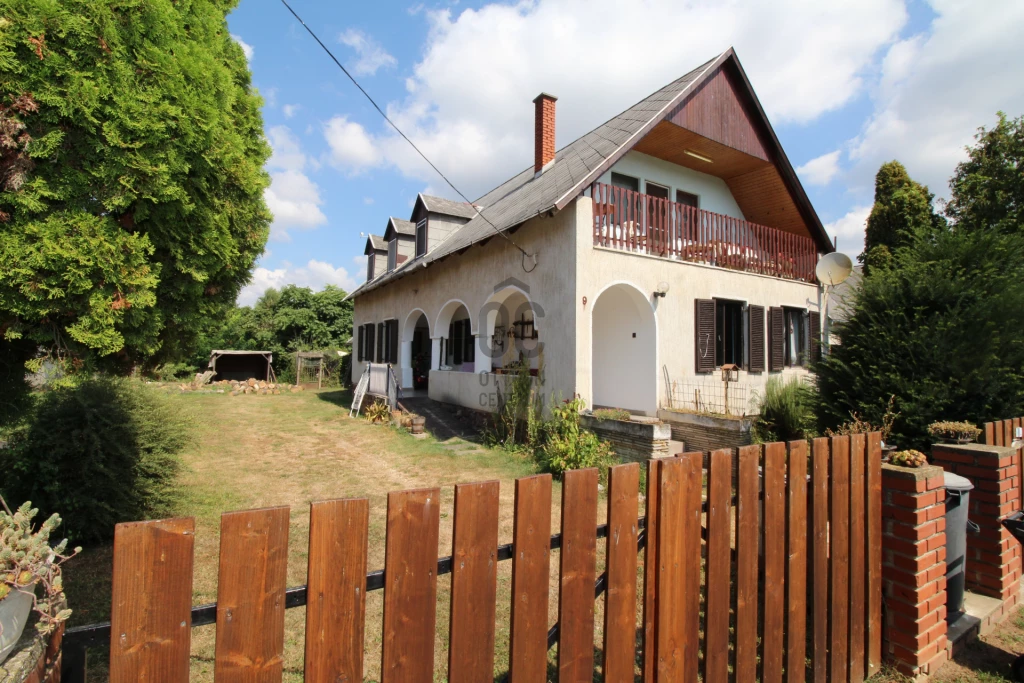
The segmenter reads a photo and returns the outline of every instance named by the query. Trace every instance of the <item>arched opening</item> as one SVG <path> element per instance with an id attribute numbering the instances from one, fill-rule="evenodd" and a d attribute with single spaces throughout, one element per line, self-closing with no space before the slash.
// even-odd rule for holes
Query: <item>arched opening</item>
<path id="1" fill-rule="evenodd" d="M 655 415 L 657 411 L 657 328 L 652 306 L 639 290 L 629 284 L 616 284 L 609 287 L 598 296 L 592 311 L 592 387 L 594 407 L 614 407 L 648 415 Z"/>
<path id="2" fill-rule="evenodd" d="M 476 342 L 468 309 L 462 301 L 454 300 L 445 304 L 438 316 L 433 332 L 435 344 L 438 345 L 435 369 L 463 372 L 475 372 Z"/>
<path id="3" fill-rule="evenodd" d="M 402 383 L 402 387 L 407 389 L 426 390 L 428 386 L 429 371 L 431 366 L 431 342 L 428 319 L 421 309 L 415 309 L 407 317 L 403 328 L 401 357 L 400 361 Z"/>
<path id="4" fill-rule="evenodd" d="M 532 372 L 537 373 L 543 364 L 543 345 L 540 341 L 540 326 L 543 313 L 528 297 L 523 291 L 516 287 L 506 287 L 493 295 L 482 310 L 480 337 L 477 364 L 478 371 L 501 371 L 509 369 L 521 360 L 529 362 Z"/>

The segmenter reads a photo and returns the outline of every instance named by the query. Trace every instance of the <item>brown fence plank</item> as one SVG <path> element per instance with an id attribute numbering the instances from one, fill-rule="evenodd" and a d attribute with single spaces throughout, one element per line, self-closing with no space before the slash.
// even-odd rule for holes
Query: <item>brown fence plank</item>
<path id="1" fill-rule="evenodd" d="M 642 677 L 643 683 L 655 683 L 657 672 L 657 638 L 656 633 L 657 617 L 658 519 L 660 480 L 659 460 L 653 459 L 647 462 L 647 479 L 644 563 L 643 620 L 643 638 Z"/>
<path id="2" fill-rule="evenodd" d="M 1003 445 L 1007 447 L 1011 446 L 1013 441 L 1013 437 L 1012 420 L 1007 419 L 1002 421 L 1003 427 Z"/>
<path id="3" fill-rule="evenodd" d="M 788 448 L 788 521 L 787 540 L 788 544 L 787 591 L 788 622 L 786 632 L 787 661 L 786 666 L 787 680 L 793 683 L 806 680 L 807 546 L 808 521 L 807 516 L 807 467 L 808 453 L 807 440 L 789 442 Z"/>
<path id="4" fill-rule="evenodd" d="M 310 521 L 304 679 L 307 683 L 333 683 L 340 680 L 363 681 L 364 638 L 369 506 L 368 498 L 313 502 L 310 507 Z"/>
<path id="5" fill-rule="evenodd" d="M 609 475 L 607 505 L 608 532 L 606 549 L 607 581 L 604 628 L 604 682 L 609 683 L 633 683 L 636 648 L 636 606 L 638 511 L 639 481 L 640 464 L 630 463 L 610 468 Z"/>
<path id="6" fill-rule="evenodd" d="M 866 676 L 872 676 L 880 670 L 882 656 L 882 616 L 881 612 L 882 596 L 882 528 L 881 433 L 872 431 L 867 438 L 867 510 L 868 530 L 867 625 L 867 651 Z"/>
<path id="7" fill-rule="evenodd" d="M 993 423 L 994 427 L 995 445 L 1000 446 L 1005 446 L 1005 433 L 1002 419 Z"/>
<path id="8" fill-rule="evenodd" d="M 450 598 L 449 683 L 493 682 L 496 600 L 498 526 L 500 483 L 495 481 L 456 485 L 455 492 L 452 567 L 452 584 Z"/>
<path id="9" fill-rule="evenodd" d="M 657 683 L 696 683 L 698 671 L 698 617 L 700 543 L 701 489 L 702 453 L 688 453 L 678 458 L 662 460 L 659 466 L 658 546 L 657 654 Z M 692 570 L 696 559 L 697 571 Z"/>
<path id="10" fill-rule="evenodd" d="M 531 683 L 546 678 L 549 590 L 552 480 L 549 474 L 518 478 L 515 483 L 515 503 L 513 537 L 511 628 L 510 639 L 509 683 Z"/>
<path id="11" fill-rule="evenodd" d="M 387 510 L 382 660 L 381 678 L 383 683 L 430 683 L 433 679 L 437 581 L 436 572 L 438 553 L 440 493 L 438 488 L 389 492 Z"/>
<path id="12" fill-rule="evenodd" d="M 812 561 L 811 565 L 813 650 L 812 656 L 813 682 L 824 683 L 828 680 L 829 586 L 828 543 L 829 500 L 829 438 L 817 438 L 813 440 L 812 461 L 812 493 L 811 497 L 812 509 Z"/>
<path id="13" fill-rule="evenodd" d="M 836 683 L 848 680 L 849 592 L 849 518 L 850 440 L 849 436 L 831 437 L 831 488 L 830 579 L 831 585 L 830 660 L 831 682 Z"/>
<path id="14" fill-rule="evenodd" d="M 194 539 L 194 518 L 171 519 L 117 524 L 115 528 L 113 562 L 111 610 L 110 679 L 113 683 L 134 683 L 141 680 L 186 683 L 189 679 L 189 666 Z"/>
<path id="15" fill-rule="evenodd" d="M 284 622 L 288 540 L 289 510 L 286 506 L 263 509 L 224 513 L 221 518 L 220 557 L 218 581 L 215 677 L 218 683 L 281 681 L 283 671 Z"/>
<path id="16" fill-rule="evenodd" d="M 729 632 L 731 565 L 731 535 L 732 449 L 720 449 L 710 453 L 708 492 L 707 525 L 707 556 L 706 581 L 707 590 L 705 636 L 705 674 L 703 680 L 712 683 L 727 683 L 729 672 Z"/>
<path id="17" fill-rule="evenodd" d="M 596 576 L 596 534 L 598 491 L 598 470 L 594 468 L 567 471 L 564 476 L 562 491 L 560 571 L 558 665 L 560 683 L 588 683 L 592 681 L 594 668 L 594 587 Z"/>
<path id="18" fill-rule="evenodd" d="M 786 505 L 785 488 L 786 446 L 782 443 L 765 444 L 763 469 L 764 489 L 764 619 L 762 662 L 763 672 L 762 680 L 766 683 L 781 683 L 783 671 L 783 640 L 785 612 Z"/>
<path id="19" fill-rule="evenodd" d="M 865 434 L 853 434 L 850 440 L 850 531 L 849 628 L 849 680 L 857 683 L 865 679 L 866 584 L 867 573 L 866 518 L 866 492 L 865 459 L 866 438 Z"/>
<path id="20" fill-rule="evenodd" d="M 986 422 L 983 426 L 983 430 L 981 443 L 988 445 L 995 445 L 995 424 L 992 422 Z"/>
<path id="21" fill-rule="evenodd" d="M 757 673 L 758 574 L 760 520 L 759 481 L 758 468 L 760 459 L 761 447 L 754 445 L 741 447 L 738 454 L 737 557 L 736 660 L 736 681 L 754 681 Z"/>

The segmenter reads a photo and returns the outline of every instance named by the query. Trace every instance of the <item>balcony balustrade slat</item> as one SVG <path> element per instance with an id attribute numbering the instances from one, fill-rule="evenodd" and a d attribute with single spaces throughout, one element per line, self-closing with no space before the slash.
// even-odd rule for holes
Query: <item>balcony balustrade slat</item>
<path id="1" fill-rule="evenodd" d="M 817 251 L 811 239 L 725 215 L 703 210 L 666 199 L 603 183 L 594 183 L 588 192 L 594 201 L 594 245 L 684 261 L 698 262 L 721 267 L 790 279 L 813 282 Z"/>

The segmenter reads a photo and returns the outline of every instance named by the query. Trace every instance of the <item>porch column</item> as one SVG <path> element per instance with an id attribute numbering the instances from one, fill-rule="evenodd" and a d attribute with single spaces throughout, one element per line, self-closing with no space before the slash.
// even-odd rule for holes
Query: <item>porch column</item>
<path id="1" fill-rule="evenodd" d="M 400 351 L 401 382 L 403 388 L 410 388 L 413 386 L 412 355 L 412 341 L 402 341 Z"/>
<path id="2" fill-rule="evenodd" d="M 441 345 L 442 337 L 435 337 L 431 339 L 432 343 L 431 358 L 431 370 L 437 370 L 440 368 L 441 356 Z"/>
<path id="3" fill-rule="evenodd" d="M 491 360 L 490 356 L 481 352 L 482 350 L 481 343 L 483 335 L 478 334 L 474 335 L 475 355 L 475 373 L 480 374 L 490 372 L 491 368 Z"/>

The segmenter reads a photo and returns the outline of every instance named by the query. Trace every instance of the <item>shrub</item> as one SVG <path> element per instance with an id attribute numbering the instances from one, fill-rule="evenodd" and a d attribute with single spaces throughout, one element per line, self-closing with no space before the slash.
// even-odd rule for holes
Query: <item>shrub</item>
<path id="1" fill-rule="evenodd" d="M 533 377 L 530 372 L 529 361 L 520 361 L 515 364 L 515 371 L 508 383 L 506 391 L 502 393 L 499 386 L 499 409 L 492 417 L 486 438 L 489 443 L 513 451 L 521 449 L 533 450 L 538 446 L 541 424 L 540 414 L 542 409 L 534 390 Z"/>
<path id="2" fill-rule="evenodd" d="M 364 409 L 365 418 L 372 423 L 383 423 L 388 421 L 391 413 L 387 403 L 385 401 L 378 399 Z"/>
<path id="3" fill-rule="evenodd" d="M 542 425 L 543 445 L 537 452 L 539 464 L 554 475 L 559 476 L 567 470 L 594 467 L 600 468 L 603 480 L 607 475 L 605 469 L 615 461 L 609 444 L 600 440 L 594 433 L 580 427 L 580 413 L 585 404 L 581 398 L 574 398 L 552 408 L 552 417 Z"/>
<path id="4" fill-rule="evenodd" d="M 768 380 L 763 394 L 757 397 L 758 404 L 758 416 L 753 426 L 755 439 L 762 442 L 775 441 L 787 441 L 807 438 L 814 435 L 814 389 L 797 378 L 793 378 L 786 382 L 778 377 L 773 377 Z"/>
<path id="5" fill-rule="evenodd" d="M 855 411 L 850 411 L 851 419 L 843 423 L 834 429 L 825 428 L 825 436 L 843 436 L 857 434 L 864 434 L 877 431 L 881 433 L 881 439 L 884 444 L 888 443 L 894 422 L 900 413 L 894 410 L 896 396 L 892 395 L 889 400 L 886 411 L 881 418 L 881 424 L 877 426 L 863 418 Z"/>
<path id="6" fill-rule="evenodd" d="M 599 420 L 616 420 L 627 421 L 631 420 L 631 413 L 627 410 L 615 408 L 605 408 L 593 411 L 593 417 Z"/>
<path id="7" fill-rule="evenodd" d="M 67 536 L 77 542 L 95 542 L 112 538 L 115 523 L 167 515 L 174 503 L 174 479 L 179 467 L 178 454 L 190 441 L 190 424 L 166 395 L 129 379 L 96 378 L 43 393 L 27 417 L 26 424 L 13 434 L 10 447 L 0 453 L 1 486 L 9 499 L 31 500 L 48 516 L 59 510 L 64 514 Z"/>

